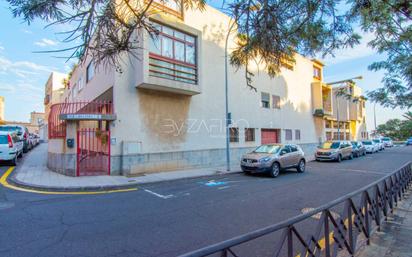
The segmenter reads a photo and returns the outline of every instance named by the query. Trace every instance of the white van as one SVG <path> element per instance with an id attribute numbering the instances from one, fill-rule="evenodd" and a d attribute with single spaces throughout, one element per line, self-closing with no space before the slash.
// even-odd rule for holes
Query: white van
<path id="1" fill-rule="evenodd" d="M 0 131 L 0 161 L 10 161 L 14 167 L 17 163 L 17 159 L 18 157 L 22 157 L 23 153 L 23 141 L 19 138 L 15 132 Z"/>

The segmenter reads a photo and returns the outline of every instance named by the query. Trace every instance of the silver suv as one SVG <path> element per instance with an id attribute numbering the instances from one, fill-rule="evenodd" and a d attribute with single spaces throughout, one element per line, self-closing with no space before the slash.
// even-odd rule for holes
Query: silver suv
<path id="1" fill-rule="evenodd" d="M 315 154 L 315 158 L 317 161 L 326 160 L 333 160 L 339 162 L 340 162 L 344 159 L 353 159 L 353 150 L 351 142 L 347 141 L 327 141 L 325 142 L 319 146 Z"/>
<path id="2" fill-rule="evenodd" d="M 304 153 L 300 147 L 296 145 L 292 144 L 266 144 L 258 147 L 253 151 L 249 153 L 242 156 L 241 163 L 241 168 L 243 172 L 247 174 L 258 173 L 268 173 L 272 177 L 277 177 L 282 169 L 291 168 L 296 168 L 298 172 L 303 173 L 305 170 L 306 159 L 305 161 Z"/>

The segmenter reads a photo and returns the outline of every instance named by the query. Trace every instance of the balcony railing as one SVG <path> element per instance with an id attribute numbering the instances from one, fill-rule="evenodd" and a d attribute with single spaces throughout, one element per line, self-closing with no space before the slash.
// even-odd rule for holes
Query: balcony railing
<path id="1" fill-rule="evenodd" d="M 170 59 L 160 56 L 154 54 L 150 54 L 149 61 L 149 72 L 150 76 L 153 76 L 172 80 L 179 81 L 192 84 L 197 84 L 197 70 L 196 66 L 175 60 Z"/>
<path id="2" fill-rule="evenodd" d="M 113 105 L 111 101 L 97 100 L 93 101 L 86 101 L 70 102 L 60 103 L 60 114 L 113 114 Z"/>
<path id="3" fill-rule="evenodd" d="M 48 131 L 50 139 L 62 138 L 66 138 L 66 120 L 70 119 L 85 120 L 94 120 L 92 119 L 101 120 L 114 120 L 113 105 L 111 101 L 104 101 L 96 100 L 94 101 L 90 101 L 68 102 L 60 103 L 52 105 L 50 110 L 50 114 L 48 118 Z M 72 118 L 69 118 L 71 114 Z"/>

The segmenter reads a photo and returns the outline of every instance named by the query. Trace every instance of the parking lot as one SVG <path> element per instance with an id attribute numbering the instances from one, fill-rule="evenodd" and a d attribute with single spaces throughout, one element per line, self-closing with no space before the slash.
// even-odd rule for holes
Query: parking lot
<path id="1" fill-rule="evenodd" d="M 276 179 L 263 175 L 247 176 L 242 173 L 180 180 L 142 185 L 136 191 L 122 193 L 98 195 L 42 195 L 15 191 L 4 188 L 0 188 L 0 227 L 1 256 L 173 256 L 284 220 L 299 214 L 308 209 L 316 207 L 362 187 L 393 171 L 412 159 L 412 147 L 396 147 L 377 153 L 339 163 L 333 162 L 309 162 L 305 173 L 298 173 L 294 170 L 280 174 Z M 269 252 L 271 248 L 256 246 L 259 251 Z M 0 166 L 1 173 L 5 172 L 8 166 Z"/>

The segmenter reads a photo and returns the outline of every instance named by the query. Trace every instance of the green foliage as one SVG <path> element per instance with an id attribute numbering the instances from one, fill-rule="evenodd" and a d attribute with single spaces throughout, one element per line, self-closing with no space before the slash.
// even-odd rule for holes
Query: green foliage
<path id="1" fill-rule="evenodd" d="M 408 108 L 412 107 L 412 1 L 408 0 L 355 0 L 350 2 L 353 6 L 351 11 L 353 16 L 359 18 L 360 23 L 364 31 L 374 33 L 375 38 L 368 44 L 378 52 L 386 56 L 385 60 L 373 63 L 368 68 L 374 71 L 385 70 L 384 77 L 382 81 L 383 87 L 373 91 L 368 94 L 371 100 L 380 103 L 385 106 L 394 107 Z"/>
<path id="2" fill-rule="evenodd" d="M 379 125 L 377 128 L 377 132 L 389 137 L 390 137 L 395 140 L 399 141 L 403 141 L 412 136 L 412 120 L 411 120 L 390 119 L 384 124 Z"/>
<path id="3" fill-rule="evenodd" d="M 250 86 L 253 75 L 248 69 L 249 62 L 258 62 L 264 64 L 270 76 L 274 76 L 279 73 L 281 67 L 294 62 L 295 52 L 309 57 L 320 53 L 324 55 L 331 54 L 337 49 L 352 47 L 359 43 L 360 37 L 352 28 L 360 25 L 364 32 L 373 33 L 376 37 L 368 44 L 378 52 L 386 56 L 386 60 L 371 64 L 369 68 L 374 71 L 385 70 L 385 75 L 382 81 L 382 87 L 369 93 L 368 96 L 372 101 L 380 103 L 385 106 L 407 108 L 412 107 L 412 1 L 408 0 L 236 0 L 225 3 L 224 11 L 229 14 L 237 28 L 238 45 L 231 54 L 230 63 L 238 68 L 245 67 L 245 79 Z M 134 56 L 142 35 L 134 32 L 138 29 L 147 31 L 152 35 L 158 33 L 149 21 L 151 4 L 154 0 L 142 1 L 116 0 L 7 0 L 15 17 L 22 17 L 28 24 L 38 17 L 52 24 L 70 24 L 74 29 L 66 32 L 65 42 L 72 42 L 74 46 L 60 51 L 73 51 L 69 58 L 76 58 L 91 54 L 96 63 L 103 61 L 116 65 L 121 62 L 120 56 L 123 52 Z M 186 9 L 190 8 L 203 10 L 206 0 L 182 0 L 182 6 Z"/>

